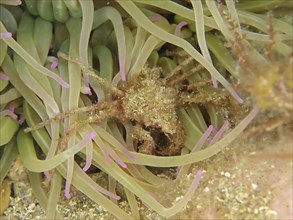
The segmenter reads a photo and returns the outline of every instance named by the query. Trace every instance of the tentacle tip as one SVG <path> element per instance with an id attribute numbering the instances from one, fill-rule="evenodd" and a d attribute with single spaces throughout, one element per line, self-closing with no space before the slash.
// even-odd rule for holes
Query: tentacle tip
<path id="1" fill-rule="evenodd" d="M 218 83 L 216 80 L 212 80 L 214 81 L 211 83 L 213 83 L 213 87 L 216 89 L 218 89 L 219 88 Z"/>
<path id="2" fill-rule="evenodd" d="M 124 163 L 120 163 L 120 165 L 121 167 L 126 169 L 127 167 L 128 166 Z"/>
<path id="3" fill-rule="evenodd" d="M 199 169 L 195 177 L 195 178 L 200 179 L 202 178 L 203 173 L 202 169 Z"/>
<path id="4" fill-rule="evenodd" d="M 182 28 L 183 27 L 189 24 L 185 21 L 182 21 L 176 26 L 175 31 L 175 35 L 178 36 L 180 35 L 180 32 Z"/>
<path id="5" fill-rule="evenodd" d="M 66 198 L 66 199 L 70 200 L 72 198 L 69 192 L 65 192 L 64 195 Z"/>
<path id="6" fill-rule="evenodd" d="M 13 104 L 11 106 L 10 104 L 6 110 L 5 109 L 6 114 L 4 114 L 15 120 L 19 119 L 18 118 L 18 116 L 14 113 L 15 107 Z"/>
<path id="7" fill-rule="evenodd" d="M 237 101 L 241 104 L 245 103 L 244 102 L 244 100 L 237 94 L 235 90 L 231 92 L 231 94 L 236 100 Z"/>
<path id="8" fill-rule="evenodd" d="M 0 33 L 0 39 L 11 38 L 12 37 L 12 33 L 10 32 L 3 32 L 5 33 Z"/>
<path id="9" fill-rule="evenodd" d="M 162 16 L 158 15 L 152 15 L 154 16 L 149 16 L 149 19 L 153 22 L 157 22 L 162 20 L 164 18 Z"/>
<path id="10" fill-rule="evenodd" d="M 113 193 L 109 192 L 105 195 L 107 195 L 112 199 L 113 199 L 117 201 L 121 199 L 121 197 Z"/>
<path id="11" fill-rule="evenodd" d="M 85 172 L 89 169 L 90 165 L 86 164 L 83 168 L 82 170 Z"/>
<path id="12" fill-rule="evenodd" d="M 216 128 L 212 125 L 213 124 L 209 125 L 208 129 L 214 130 Z"/>
<path id="13" fill-rule="evenodd" d="M 56 68 L 58 65 L 59 64 L 58 59 L 54 59 L 50 66 L 51 70 L 57 69 Z"/>
<path id="14" fill-rule="evenodd" d="M 97 135 L 97 133 L 93 131 L 94 132 L 91 132 L 88 136 L 89 139 L 92 139 L 96 137 Z"/>
<path id="15" fill-rule="evenodd" d="M 0 74 L 0 79 L 3 80 L 7 81 L 10 80 L 10 77 L 4 74 Z"/>
<path id="16" fill-rule="evenodd" d="M 234 91 L 230 93 L 232 94 L 232 95 L 236 100 L 237 101 L 241 104 L 245 103 L 244 102 L 244 100 Z"/>
<path id="17" fill-rule="evenodd" d="M 64 81 L 62 81 L 61 84 L 62 87 L 67 89 L 71 87 L 70 86 L 69 83 L 68 83 Z"/>
<path id="18" fill-rule="evenodd" d="M 127 165 L 122 161 L 115 160 L 122 168 L 126 169 L 127 167 Z"/>
<path id="19" fill-rule="evenodd" d="M 84 90 L 83 93 L 88 95 L 91 96 L 92 94 L 91 90 L 89 86 L 86 86 L 82 89 Z"/>
<path id="20" fill-rule="evenodd" d="M 121 77 L 121 80 L 125 82 L 126 82 L 126 76 L 125 72 L 121 71 L 120 73 Z"/>
<path id="21" fill-rule="evenodd" d="M 55 115 L 59 115 L 60 113 L 59 109 L 58 108 L 54 108 L 52 109 Z"/>
<path id="22" fill-rule="evenodd" d="M 237 101 L 241 104 L 245 103 L 244 102 L 244 100 L 240 97 L 238 97 Z"/>
<path id="23" fill-rule="evenodd" d="M 8 109 L 7 109 L 6 113 L 8 114 L 6 115 L 15 120 L 19 119 L 18 118 L 18 116 L 13 112 L 15 111 L 12 111 Z"/>
<path id="24" fill-rule="evenodd" d="M 18 124 L 21 125 L 23 124 L 25 120 L 23 116 L 21 115 L 18 121 Z"/>

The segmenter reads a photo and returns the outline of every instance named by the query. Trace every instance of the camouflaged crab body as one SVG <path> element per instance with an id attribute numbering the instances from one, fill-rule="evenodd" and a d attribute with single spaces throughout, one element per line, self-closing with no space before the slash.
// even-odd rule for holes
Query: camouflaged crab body
<path id="1" fill-rule="evenodd" d="M 124 94 L 120 99 L 120 106 L 123 117 L 125 119 L 132 122 L 134 126 L 133 138 L 137 145 L 139 152 L 148 154 L 171 155 L 178 154 L 183 146 L 183 142 L 184 132 L 176 112 L 177 108 L 176 99 L 178 92 L 175 88 L 168 87 L 160 77 L 160 68 L 155 68 L 151 69 L 145 68 L 128 87 L 124 89 Z"/>

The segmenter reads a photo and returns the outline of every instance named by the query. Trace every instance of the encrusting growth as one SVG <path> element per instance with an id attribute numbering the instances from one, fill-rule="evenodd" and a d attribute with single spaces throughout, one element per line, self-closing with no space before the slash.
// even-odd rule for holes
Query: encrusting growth
<path id="1" fill-rule="evenodd" d="M 234 35 L 230 41 L 231 45 L 231 51 L 234 56 L 238 58 L 238 62 L 242 72 L 241 86 L 251 94 L 257 106 L 263 110 L 268 109 L 283 108 L 281 109 L 292 111 L 293 86 L 292 81 L 292 52 L 286 56 L 281 55 L 276 53 L 273 46 L 277 43 L 275 37 L 276 34 L 274 29 L 272 12 L 268 12 L 268 30 L 269 40 L 265 57 L 263 61 L 258 59 L 252 51 L 255 49 L 247 43 L 241 34 L 239 34 L 238 27 L 231 17 L 229 13 L 222 11 L 223 16 L 227 21 Z"/>
<path id="2" fill-rule="evenodd" d="M 255 125 L 254 128 L 246 132 L 245 136 L 262 133 L 264 131 L 270 131 L 281 126 L 292 123 L 293 107 L 292 103 L 293 95 L 293 83 L 292 78 L 293 54 L 292 50 L 289 54 L 284 55 L 277 53 L 274 46 L 278 43 L 275 37 L 276 34 L 273 23 L 273 16 L 272 11 L 268 11 L 268 30 L 269 42 L 267 43 L 266 52 L 262 58 L 264 60 L 259 59 L 253 51 L 255 50 L 238 31 L 238 26 L 229 13 L 222 11 L 222 13 L 234 35 L 230 40 L 232 54 L 238 59 L 238 61 L 241 73 L 239 88 L 249 93 L 253 102 L 252 104 L 257 106 L 264 114 L 268 115 L 270 119 L 265 122 L 261 120 L 260 125 Z"/>
<path id="3" fill-rule="evenodd" d="M 175 88 L 169 87 L 160 80 L 160 69 L 158 68 L 151 69 L 145 68 L 129 88 L 122 99 L 122 105 L 124 110 L 125 116 L 129 118 L 137 126 L 142 125 L 147 129 L 135 129 L 136 134 L 134 134 L 141 143 L 139 150 L 141 152 L 147 152 L 152 154 L 154 152 L 165 155 L 171 155 L 179 153 L 183 145 L 183 137 L 184 135 L 182 126 L 180 124 L 176 111 L 177 108 L 176 103 L 176 99 L 178 92 Z M 166 143 L 160 143 L 161 139 L 166 139 Z M 169 145 L 166 149 L 164 145 Z M 161 137 L 165 136 L 165 138 Z"/>

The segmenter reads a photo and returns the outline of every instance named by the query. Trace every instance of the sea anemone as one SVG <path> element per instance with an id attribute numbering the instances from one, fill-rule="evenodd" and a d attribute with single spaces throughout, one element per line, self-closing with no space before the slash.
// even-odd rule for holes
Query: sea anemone
<path id="1" fill-rule="evenodd" d="M 280 58 L 287 57 L 292 51 L 292 30 L 289 23 L 276 18 L 271 21 L 267 16 L 259 13 L 269 9 L 293 7 L 286 1 L 272 1 L 235 3 L 231 0 L 224 3 L 209 0 L 203 1 L 156 1 L 135 0 L 99 1 L 28 1 L 0 1 L 16 7 L 0 6 L 0 54 L 1 138 L 1 183 L 18 153 L 29 174 L 32 188 L 37 199 L 46 212 L 48 219 L 63 218 L 56 210 L 62 187 L 62 178 L 65 179 L 64 194 L 67 199 L 71 198 L 70 186 L 72 185 L 90 199 L 99 204 L 119 219 L 140 219 L 136 198 L 163 217 L 171 217 L 182 211 L 193 195 L 203 174 L 201 168 L 196 172 L 190 186 L 180 200 L 168 208 L 158 201 L 157 196 L 163 187 L 170 187 L 178 182 L 189 170 L 190 165 L 214 156 L 240 135 L 264 106 L 259 101 L 251 102 L 247 92 L 253 97 L 257 91 L 254 84 L 241 90 L 241 94 L 235 90 L 238 82 L 242 83 L 249 78 L 248 73 L 252 66 L 246 63 L 252 59 L 256 59 L 261 70 L 269 66 L 270 60 L 262 52 L 263 48 L 252 47 L 255 42 L 269 43 L 272 35 L 266 27 L 272 21 L 275 28 L 274 49 Z M 161 80 L 169 77 L 175 87 L 178 82 L 184 82 L 186 89 L 194 98 L 175 96 L 179 100 L 184 100 L 184 104 L 175 111 L 184 129 L 184 145 L 179 155 L 150 155 L 139 152 L 140 141 L 136 140 L 133 132 L 136 121 L 119 121 L 106 117 L 96 123 L 90 119 L 98 115 L 96 107 L 115 99 L 111 93 L 116 88 L 123 88 L 139 79 L 140 74 L 148 68 L 152 69 L 160 67 Z M 178 167 L 176 178 L 169 180 L 157 176 L 149 167 L 158 168 Z M 106 173 L 109 178 L 109 186 L 106 190 L 92 179 L 89 170 Z M 122 197 L 117 194 L 118 182 L 125 190 L 125 196 L 131 208 L 130 214 L 119 207 L 116 201 Z M 284 90 L 290 95 L 292 91 L 292 85 L 285 82 L 289 70 L 284 70 L 285 76 L 281 80 Z M 42 187 L 43 174 L 51 181 L 48 195 Z M 30 133 L 23 132 L 26 127 L 33 127 L 43 122 L 47 122 Z M 237 48 L 249 49 L 249 57 L 244 51 L 237 57 Z M 23 115 L 26 123 L 20 126 L 16 120 Z M 229 44 L 232 48 L 227 48 L 224 43 Z M 157 145 L 161 142 L 154 138 Z M 287 103 L 287 99 L 282 99 L 283 103 Z M 176 81 L 181 76 L 187 77 Z M 160 137 L 161 131 L 155 134 Z M 199 68 L 191 70 L 199 64 Z M 145 131 L 149 129 L 143 124 Z"/>

